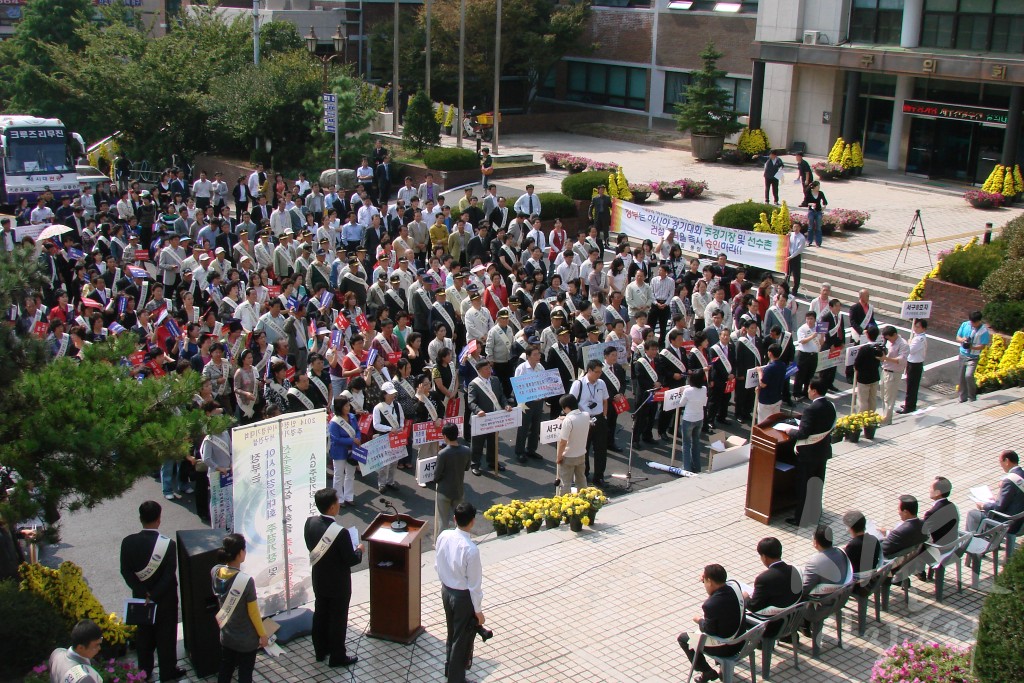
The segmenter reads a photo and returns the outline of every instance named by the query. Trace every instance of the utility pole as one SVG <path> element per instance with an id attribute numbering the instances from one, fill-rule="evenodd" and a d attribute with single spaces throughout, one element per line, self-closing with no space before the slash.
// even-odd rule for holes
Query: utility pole
<path id="1" fill-rule="evenodd" d="M 253 22 L 253 33 L 254 65 L 258 66 L 260 62 L 259 10 L 259 0 L 253 0 L 252 12 Z"/>
<path id="2" fill-rule="evenodd" d="M 494 91 L 493 100 L 493 119 L 492 154 L 498 155 L 499 135 L 499 125 L 500 111 L 499 102 L 501 70 L 501 43 L 502 35 L 501 31 L 502 19 L 502 0 L 497 0 L 496 5 L 495 57 Z"/>
<path id="3" fill-rule="evenodd" d="M 464 95 L 465 40 L 466 14 L 466 0 L 460 0 L 460 23 L 458 91 L 457 134 L 457 146 L 461 148 L 463 144 Z"/>
<path id="4" fill-rule="evenodd" d="M 426 62 L 425 79 L 425 88 L 428 99 L 430 98 L 431 90 L 431 26 L 432 0 L 425 0 L 425 11 L 426 17 L 425 28 L 426 32 L 425 57 Z"/>
<path id="5" fill-rule="evenodd" d="M 393 44 L 393 134 L 397 136 L 399 125 L 400 101 L 401 94 L 399 84 L 399 57 L 400 53 L 399 46 L 399 11 L 400 7 L 399 0 L 394 0 L 394 19 Z"/>

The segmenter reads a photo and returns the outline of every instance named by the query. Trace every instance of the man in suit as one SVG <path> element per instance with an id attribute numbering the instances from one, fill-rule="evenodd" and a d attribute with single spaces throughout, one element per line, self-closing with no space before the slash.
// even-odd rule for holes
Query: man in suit
<path id="1" fill-rule="evenodd" d="M 434 539 L 436 545 L 439 533 L 448 529 L 454 508 L 464 502 L 464 477 L 471 464 L 471 450 L 459 442 L 460 427 L 453 424 L 447 424 L 441 429 L 447 446 L 439 451 L 433 478 L 436 494 L 435 503 Z"/>
<path id="2" fill-rule="evenodd" d="M 725 568 L 717 564 L 705 565 L 701 580 L 709 597 L 702 605 L 702 615 L 693 616 L 693 622 L 697 624 L 702 633 L 722 639 L 735 638 L 743 627 L 744 608 L 737 590 L 726 584 L 727 576 Z M 683 632 L 676 639 L 698 672 L 697 683 L 705 683 L 718 679 L 719 675 L 704 658 L 704 653 L 722 656 L 729 656 L 738 652 L 741 646 L 733 645 L 728 646 L 706 647 L 701 656 L 694 660 L 695 650 L 689 646 L 689 632 Z"/>
<path id="3" fill-rule="evenodd" d="M 710 361 L 709 379 L 710 385 L 707 415 L 709 423 L 715 420 L 722 425 L 728 425 L 727 413 L 730 400 L 730 395 L 725 392 L 726 385 L 729 379 L 736 377 L 736 351 L 732 343 L 728 330 L 723 328 L 718 333 L 714 340 L 708 337 L 709 342 L 715 344 L 707 350 Z M 708 330 L 696 333 L 700 335 L 708 335 Z"/>
<path id="4" fill-rule="evenodd" d="M 936 476 L 930 488 L 929 496 L 933 503 L 932 507 L 924 513 L 922 520 L 922 531 L 934 544 L 944 545 L 952 542 L 958 538 L 959 518 L 959 513 L 956 505 L 949 498 L 951 491 L 951 483 L 946 477 Z"/>
<path id="5" fill-rule="evenodd" d="M 819 378 L 810 383 L 807 393 L 812 402 L 803 412 L 798 429 L 792 436 L 795 442 L 797 478 L 797 501 L 794 516 L 785 520 L 790 524 L 801 526 L 817 523 L 821 513 L 821 501 L 827 462 L 833 456 L 830 437 L 836 422 L 836 408 L 825 396 L 827 384 Z"/>
<path id="6" fill-rule="evenodd" d="M 819 594 L 823 591 L 819 586 L 842 586 L 848 584 L 852 579 L 852 566 L 846 554 L 841 550 L 833 546 L 833 535 L 831 529 L 828 525 L 818 525 L 813 534 L 812 543 L 816 552 L 808 561 L 803 571 L 803 593 L 806 598 L 813 593 Z"/>
<path id="7" fill-rule="evenodd" d="M 748 611 L 752 613 L 764 613 L 758 616 L 768 617 L 799 602 L 802 596 L 802 578 L 797 568 L 782 561 L 782 544 L 777 538 L 767 537 L 760 540 L 756 546 L 761 562 L 767 568 L 756 577 L 752 594 L 744 594 Z M 765 633 L 769 637 L 775 637 L 781 624 L 776 624 Z"/>
<path id="8" fill-rule="evenodd" d="M 441 195 L 441 190 L 439 186 L 435 184 L 432 173 L 427 173 L 425 177 L 425 182 L 419 185 L 417 193 L 421 201 L 425 207 L 427 201 L 438 202 Z"/>
<path id="9" fill-rule="evenodd" d="M 768 159 L 765 164 L 763 171 L 765 190 L 765 204 L 769 203 L 769 193 L 771 190 L 774 200 L 774 204 L 779 205 L 779 186 L 780 184 L 779 173 L 784 167 L 784 163 L 778 156 L 774 150 L 771 150 Z"/>
<path id="10" fill-rule="evenodd" d="M 176 652 L 178 604 L 176 569 L 176 545 L 174 541 L 160 534 L 161 507 L 156 501 L 144 501 L 139 508 L 139 516 L 143 529 L 122 539 L 120 555 L 120 571 L 134 598 L 143 599 L 156 605 L 155 623 L 137 625 L 136 643 L 139 668 L 152 682 L 155 650 L 159 661 L 160 681 L 175 681 L 185 676 L 187 672 L 178 668 Z"/>
<path id="11" fill-rule="evenodd" d="M 374 170 L 374 180 L 375 184 L 378 189 L 378 201 L 382 206 L 386 205 L 390 198 L 394 168 L 389 154 L 384 154 L 383 159 Z"/>
<path id="12" fill-rule="evenodd" d="M 329 667 L 347 667 L 357 662 L 358 656 L 347 656 L 345 644 L 348 614 L 351 596 L 351 567 L 358 565 L 362 559 L 363 544 L 354 547 L 348 531 L 335 520 L 341 508 L 337 493 L 334 488 L 323 488 L 315 493 L 314 500 L 320 515 L 311 516 L 305 521 L 304 538 L 310 557 L 315 602 L 312 629 L 312 639 L 316 661 L 327 659 Z"/>
<path id="13" fill-rule="evenodd" d="M 834 298 L 829 301 L 828 310 L 823 312 L 818 318 L 818 322 L 827 324 L 828 330 L 825 334 L 821 348 L 822 350 L 842 348 L 845 341 L 845 336 L 842 321 L 840 299 Z M 839 390 L 834 384 L 837 371 L 836 367 L 820 370 L 819 378 L 825 382 L 826 390 L 835 392 Z"/>
<path id="14" fill-rule="evenodd" d="M 577 358 L 577 351 L 575 345 L 570 342 L 570 331 L 568 326 L 562 325 L 556 332 L 557 343 L 551 345 L 544 363 L 546 369 L 558 369 L 564 390 L 568 392 L 576 376 Z M 561 410 L 558 404 L 558 397 L 548 398 L 550 409 L 550 419 L 555 419 Z"/>
<path id="15" fill-rule="evenodd" d="M 877 537 L 866 533 L 866 518 L 861 511 L 849 511 L 843 515 L 843 522 L 851 535 L 851 539 L 843 549 L 850 562 L 853 572 L 858 573 L 872 570 L 878 567 L 881 557 L 881 545 Z"/>
<path id="16" fill-rule="evenodd" d="M 668 343 L 658 356 L 658 364 L 657 368 L 660 382 L 665 388 L 677 388 L 682 386 L 687 382 L 688 371 L 685 352 L 682 347 L 684 336 L 680 331 L 673 329 L 668 336 Z M 658 430 L 660 439 L 666 438 L 675 413 L 663 410 L 658 420 Z"/>
<path id="17" fill-rule="evenodd" d="M 656 368 L 656 361 L 659 350 L 657 341 L 651 340 L 644 344 L 642 354 L 634 365 L 635 371 L 635 384 L 633 410 L 635 414 L 632 442 L 635 447 L 640 445 L 641 439 L 646 443 L 655 443 L 653 437 L 654 417 L 657 405 L 648 399 L 653 392 L 662 386 Z"/>
<path id="18" fill-rule="evenodd" d="M 884 528 L 879 530 L 883 535 L 881 546 L 884 557 L 891 558 L 915 546 L 925 542 L 926 537 L 922 530 L 923 524 L 922 520 L 918 518 L 918 502 L 915 496 L 907 495 L 900 495 L 898 505 L 898 512 L 901 522 L 894 528 L 887 532 Z"/>
<path id="19" fill-rule="evenodd" d="M 608 425 L 608 449 L 621 454 L 622 450 L 616 443 L 616 437 L 618 413 L 615 407 L 616 396 L 625 394 L 626 386 L 626 373 L 619 361 L 618 348 L 609 344 L 604 351 L 604 365 L 601 377 L 607 388 L 609 399 L 609 408 L 607 417 Z"/>
<path id="20" fill-rule="evenodd" d="M 1010 450 L 1003 450 L 1000 455 L 999 465 L 1005 473 L 1000 485 L 1000 492 L 997 500 L 983 503 L 976 501 L 976 509 L 969 511 L 966 524 L 966 530 L 976 532 L 980 530 L 984 518 L 988 517 L 990 512 L 997 512 L 1004 516 L 1014 516 L 1024 511 L 1024 470 L 1020 467 L 1018 454 Z M 1009 534 L 1018 534 L 1023 523 L 1019 521 L 1009 527 Z M 1003 517 L 995 516 L 995 521 L 1003 521 Z"/>
<path id="21" fill-rule="evenodd" d="M 493 369 L 490 361 L 484 360 L 475 366 L 478 376 L 469 383 L 467 395 L 469 414 L 481 416 L 500 410 L 512 411 L 513 407 L 508 403 L 498 378 L 492 375 Z M 485 446 L 487 450 L 487 468 L 493 470 L 497 456 L 497 433 L 472 436 L 472 473 L 478 477 L 481 473 L 481 465 Z M 505 466 L 499 463 L 497 466 L 499 471 L 505 471 Z"/>
<path id="22" fill-rule="evenodd" d="M 597 187 L 597 195 L 592 198 L 589 210 L 589 215 L 594 225 L 597 229 L 602 252 L 608 244 L 609 240 L 609 229 L 610 225 L 612 204 L 611 199 L 608 195 L 606 186 L 602 184 Z"/>

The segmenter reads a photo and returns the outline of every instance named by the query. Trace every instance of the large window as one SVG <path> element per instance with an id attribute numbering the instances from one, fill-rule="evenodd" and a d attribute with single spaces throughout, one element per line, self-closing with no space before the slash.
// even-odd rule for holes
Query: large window
<path id="1" fill-rule="evenodd" d="M 566 99 L 574 101 L 608 106 L 642 110 L 646 109 L 647 81 L 647 69 L 612 65 L 569 61 Z"/>
<path id="2" fill-rule="evenodd" d="M 591 0 L 591 5 L 598 7 L 633 8 L 650 8 L 653 0 Z"/>
<path id="3" fill-rule="evenodd" d="M 686 90 L 692 79 L 691 74 L 686 72 L 666 72 L 664 102 L 664 114 L 675 114 L 675 104 L 686 102 Z M 728 77 L 717 80 L 718 85 L 730 94 L 730 103 L 741 116 L 749 113 L 751 83 L 750 79 Z"/>
<path id="4" fill-rule="evenodd" d="M 850 30 L 850 40 L 857 42 L 886 45 L 899 45 L 901 35 L 904 0 L 854 0 L 851 13 Z"/>
<path id="5" fill-rule="evenodd" d="M 1021 0 L 925 0 L 921 40 L 921 46 L 963 50 L 1015 53 L 1024 52 L 1024 14 L 1021 10 Z"/>

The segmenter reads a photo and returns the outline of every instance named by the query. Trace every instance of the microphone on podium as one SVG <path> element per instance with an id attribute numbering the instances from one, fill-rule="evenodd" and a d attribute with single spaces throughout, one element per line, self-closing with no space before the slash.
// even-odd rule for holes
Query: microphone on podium
<path id="1" fill-rule="evenodd" d="M 397 519 L 391 523 L 391 529 L 395 531 L 406 531 L 408 526 L 406 522 L 400 519 Z M 398 517 L 399 514 L 397 510 L 389 500 L 383 497 L 379 499 L 386 509 L 389 508 L 393 511 L 395 517 Z"/>

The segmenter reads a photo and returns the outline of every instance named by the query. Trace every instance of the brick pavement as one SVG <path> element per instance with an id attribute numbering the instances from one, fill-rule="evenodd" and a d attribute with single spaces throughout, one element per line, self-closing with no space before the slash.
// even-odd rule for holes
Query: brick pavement
<path id="1" fill-rule="evenodd" d="M 554 682 L 571 678 L 601 681 L 679 681 L 689 669 L 674 637 L 689 626 L 705 596 L 697 575 L 709 561 L 724 564 L 731 576 L 750 584 L 761 567 L 754 548 L 760 537 L 773 534 L 783 542 L 784 559 L 800 566 L 812 552 L 808 530 L 799 531 L 778 522 L 768 528 L 742 515 L 746 469 L 739 467 L 718 473 L 674 481 L 617 500 L 601 511 L 596 526 L 577 535 L 564 528 L 483 542 L 485 611 L 496 638 L 477 647 L 471 678 L 486 681 Z M 985 395 L 975 404 L 948 404 L 878 431 L 877 441 L 836 445 L 826 480 L 823 518 L 835 528 L 837 545 L 848 540 L 839 520 L 844 511 L 856 507 L 883 527 L 895 524 L 897 495 L 910 492 L 924 501 L 929 483 L 937 473 L 952 478 L 953 499 L 965 512 L 969 487 L 998 481 L 995 455 L 1001 448 L 1017 446 L 1005 436 L 1024 430 L 1024 391 L 1017 389 Z M 947 599 L 940 605 L 932 598 L 932 584 L 913 584 L 909 608 L 894 593 L 890 612 L 882 614 L 882 624 L 871 623 L 863 639 L 855 635 L 855 614 L 847 608 L 843 650 L 836 648 L 834 621 L 827 624 L 821 659 L 811 659 L 808 642 L 801 643 L 801 670 L 795 671 L 787 645 L 775 652 L 773 681 L 867 681 L 871 665 L 884 648 L 908 638 L 970 643 L 983 597 L 991 587 L 991 566 L 986 563 L 979 590 L 956 592 L 952 571 L 947 579 Z M 361 659 L 351 671 L 333 671 L 314 663 L 308 638 L 288 645 L 281 660 L 259 656 L 256 672 L 259 681 L 443 681 L 444 620 L 431 552 L 423 555 L 423 634 L 414 646 L 402 646 L 361 636 L 368 623 L 368 575 L 364 572 L 354 576 L 354 596 L 350 622 L 349 651 Z"/>

